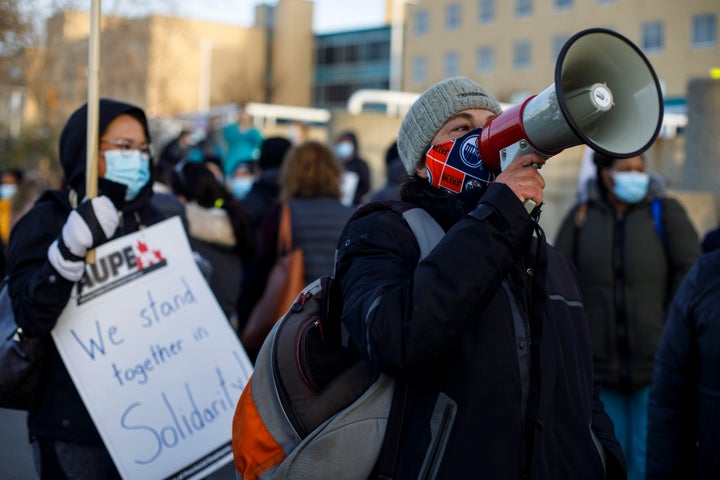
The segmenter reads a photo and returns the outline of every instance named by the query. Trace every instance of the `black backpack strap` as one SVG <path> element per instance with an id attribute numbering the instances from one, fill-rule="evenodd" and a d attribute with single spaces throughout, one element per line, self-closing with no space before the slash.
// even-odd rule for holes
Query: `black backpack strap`
<path id="1" fill-rule="evenodd" d="M 392 210 L 403 218 L 413 233 L 415 237 L 421 252 L 419 261 L 423 259 L 435 246 L 445 234 L 444 230 L 432 217 L 427 211 L 411 203 L 397 200 L 381 201 L 371 202 L 362 206 L 357 209 L 348 221 L 348 224 L 357 219 L 377 211 L 386 210 Z"/>

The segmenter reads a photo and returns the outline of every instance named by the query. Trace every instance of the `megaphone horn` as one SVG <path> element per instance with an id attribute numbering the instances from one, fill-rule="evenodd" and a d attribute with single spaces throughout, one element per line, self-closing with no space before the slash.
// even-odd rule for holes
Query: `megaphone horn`
<path id="1" fill-rule="evenodd" d="M 478 142 L 479 153 L 485 165 L 494 171 L 502 171 L 519 155 L 533 152 L 548 158 L 571 146 L 586 144 L 596 151 L 612 156 L 624 158 L 638 155 L 647 149 L 657 137 L 662 123 L 663 108 L 662 95 L 657 77 L 650 63 L 637 46 L 620 34 L 607 29 L 593 28 L 576 33 L 564 45 L 559 55 L 555 70 L 555 82 L 538 95 L 533 96 L 503 112 L 489 121 L 482 130 Z"/>

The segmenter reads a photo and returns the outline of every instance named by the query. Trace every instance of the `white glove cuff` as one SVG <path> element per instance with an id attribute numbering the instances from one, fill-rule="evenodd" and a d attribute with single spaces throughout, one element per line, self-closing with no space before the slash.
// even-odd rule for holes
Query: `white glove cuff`
<path id="1" fill-rule="evenodd" d="M 92 205 L 97 219 L 105 235 L 108 239 L 112 238 L 119 224 L 119 219 L 118 212 L 110 199 L 106 196 L 100 196 L 92 199 Z"/>
<path id="2" fill-rule="evenodd" d="M 48 249 L 48 259 L 51 264 L 63 278 L 73 282 L 77 282 L 81 280 L 85 270 L 85 261 L 74 261 L 66 259 L 62 255 L 58 246 L 58 240 L 55 240 Z"/>
<path id="3" fill-rule="evenodd" d="M 72 210 L 62 230 L 62 238 L 69 251 L 73 254 L 79 257 L 84 257 L 88 249 L 93 243 L 92 233 L 87 224 L 80 214 L 75 210 Z"/>

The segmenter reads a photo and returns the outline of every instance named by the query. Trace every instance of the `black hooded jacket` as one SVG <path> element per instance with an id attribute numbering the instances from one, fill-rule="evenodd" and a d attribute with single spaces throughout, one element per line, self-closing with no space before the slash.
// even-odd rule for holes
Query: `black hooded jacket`
<path id="1" fill-rule="evenodd" d="M 61 134 L 59 145 L 60 161 L 64 171 L 66 187 L 62 190 L 46 192 L 20 220 L 12 232 L 8 248 L 9 290 L 17 323 L 30 336 L 49 335 L 70 298 L 73 282 L 63 278 L 48 261 L 48 247 L 60 236 L 63 226 L 75 203 L 85 196 L 87 109 L 84 105 L 71 115 Z M 100 437 L 53 343 L 49 342 L 50 350 L 46 360 L 45 384 L 38 406 L 28 413 L 29 435 L 71 442 L 102 444 Z M 124 203 L 126 186 L 99 178 L 98 195 L 108 195 L 121 213 L 121 221 L 114 238 L 136 231 L 139 227 L 153 224 L 163 219 L 162 214 L 151 206 L 152 178 L 134 200 Z M 121 114 L 131 115 L 143 125 L 149 142 L 150 138 L 146 118 L 142 110 L 132 105 L 102 98 L 99 110 L 99 134 L 101 135 L 112 121 Z"/>

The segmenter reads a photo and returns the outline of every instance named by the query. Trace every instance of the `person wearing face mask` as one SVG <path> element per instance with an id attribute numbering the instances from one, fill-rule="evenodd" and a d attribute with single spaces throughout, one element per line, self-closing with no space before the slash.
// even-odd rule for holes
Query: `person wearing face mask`
<path id="1" fill-rule="evenodd" d="M 173 177 L 173 189 L 185 205 L 188 235 L 191 248 L 209 262 L 211 269 L 207 279 L 210 287 L 233 328 L 237 329 L 238 322 L 236 308 L 245 265 L 254 255 L 256 246 L 256 233 L 252 216 L 239 199 L 233 196 L 208 167 L 212 162 L 195 163 L 182 160 L 175 167 Z"/>
<path id="2" fill-rule="evenodd" d="M 422 261 L 416 237 L 396 210 L 370 203 L 353 217 L 339 236 L 335 277 L 343 296 L 342 322 L 350 343 L 369 363 L 396 379 L 395 393 L 405 391 L 403 409 L 391 411 L 390 421 L 400 426 L 394 478 L 624 478 L 624 461 L 610 421 L 597 397 L 581 286 L 569 258 L 547 243 L 538 221 L 545 183 L 537 168 L 545 162 L 538 154 L 518 156 L 503 172 L 489 171 L 478 154 L 478 135 L 490 119 L 501 112 L 500 104 L 483 86 L 466 77 L 452 77 L 430 87 L 411 106 L 401 124 L 397 142 L 399 154 L 409 178 L 401 187 L 402 207 L 419 207 L 435 221 L 445 235 Z M 532 200 L 539 206 L 528 214 L 524 201 Z"/>
<path id="3" fill-rule="evenodd" d="M 257 165 L 255 161 L 250 161 L 239 163 L 228 180 L 228 186 L 233 196 L 238 199 L 241 200 L 245 199 L 250 191 L 252 190 L 257 171 Z"/>
<path id="4" fill-rule="evenodd" d="M 338 136 L 335 142 L 333 149 L 334 154 L 341 162 L 345 170 L 345 175 L 357 177 L 347 182 L 349 185 L 354 186 L 354 192 L 350 192 L 348 204 L 359 205 L 370 189 L 370 172 L 366 161 L 359 156 L 357 135 L 351 131 L 345 131 Z"/>
<path id="5" fill-rule="evenodd" d="M 587 183 L 587 200 L 574 206 L 564 218 L 557 235 L 555 245 L 573 259 L 585 286 L 585 305 L 588 312 L 596 373 L 603 386 L 601 397 L 613 421 L 628 464 L 628 479 L 644 479 L 647 430 L 647 409 L 654 359 L 670 304 L 678 287 L 700 252 L 698 236 L 684 209 L 677 200 L 663 195 L 664 187 L 646 170 L 644 157 L 618 158 L 595 152 L 596 176 Z"/>
<path id="6" fill-rule="evenodd" d="M 16 320 L 27 336 L 49 336 L 70 297 L 74 284 L 82 279 L 85 271 L 85 258 L 87 251 L 108 241 L 160 221 L 165 217 L 152 206 L 151 149 L 151 140 L 145 113 L 139 107 L 110 99 L 100 99 L 99 107 L 98 195 L 90 200 L 85 197 L 86 167 L 87 105 L 82 106 L 70 116 L 60 135 L 59 155 L 64 174 L 64 189 L 46 191 L 13 228 L 8 248 L 9 291 Z M 53 342 L 49 342 L 44 368 L 45 379 L 38 404 L 28 412 L 27 424 L 39 478 L 57 478 L 120 479 L 119 475 L 107 450 Z"/>

